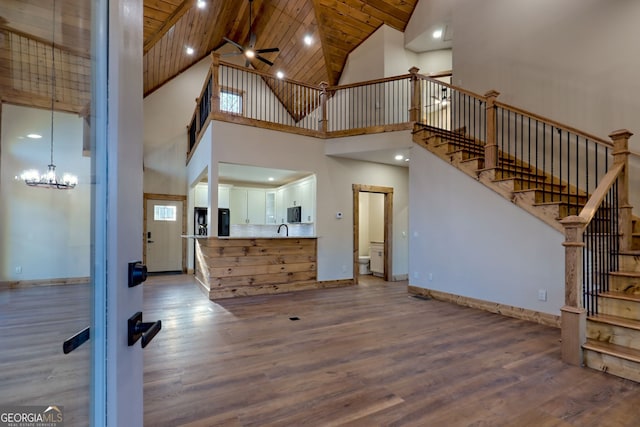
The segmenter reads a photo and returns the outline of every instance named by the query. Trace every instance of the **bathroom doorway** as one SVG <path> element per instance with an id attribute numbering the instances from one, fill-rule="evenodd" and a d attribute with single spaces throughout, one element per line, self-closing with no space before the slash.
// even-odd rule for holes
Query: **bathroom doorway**
<path id="1" fill-rule="evenodd" d="M 392 234 L 393 188 L 360 184 L 353 184 L 353 260 L 354 282 L 357 285 L 361 266 L 361 247 L 368 244 L 361 242 L 361 237 L 368 235 L 369 245 L 367 246 L 377 252 L 374 255 L 379 257 L 376 261 L 374 258 L 374 270 L 380 272 L 385 281 L 390 281 L 391 275 Z M 378 203 L 376 197 L 382 197 L 382 216 L 381 221 L 373 217 L 373 223 L 381 222 L 382 234 L 381 238 L 376 225 L 372 232 L 362 229 L 363 226 L 369 227 L 369 224 L 361 224 L 361 197 L 364 201 L 365 195 L 369 197 L 369 201 L 373 201 L 374 205 Z M 371 259 L 369 258 L 369 269 L 371 269 Z M 381 266 L 377 267 L 376 262 L 380 262 Z M 368 202 L 363 205 L 367 206 Z"/>

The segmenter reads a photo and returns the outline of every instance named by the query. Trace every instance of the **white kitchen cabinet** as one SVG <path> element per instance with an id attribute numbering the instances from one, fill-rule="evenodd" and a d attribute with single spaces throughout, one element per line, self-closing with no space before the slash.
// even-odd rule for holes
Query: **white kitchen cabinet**
<path id="1" fill-rule="evenodd" d="M 285 194 L 286 190 L 282 186 L 276 190 L 275 202 L 276 208 L 276 223 L 280 224 L 282 223 L 286 223 L 287 215 L 287 209 L 286 211 L 287 206 L 285 202 Z"/>
<path id="2" fill-rule="evenodd" d="M 261 189 L 234 187 L 229 190 L 230 224 L 265 224 L 265 190 Z"/>
<path id="3" fill-rule="evenodd" d="M 314 223 L 315 213 L 316 188 L 315 181 L 315 176 L 311 176 L 278 188 L 276 191 L 276 200 L 277 222 L 280 223 L 287 222 L 287 208 L 301 205 L 302 209 L 301 222 L 306 223 Z"/>
<path id="4" fill-rule="evenodd" d="M 218 208 L 230 208 L 230 186 L 228 185 L 218 185 Z"/>
<path id="5" fill-rule="evenodd" d="M 299 185 L 299 195 L 300 203 L 299 203 L 302 207 L 302 214 L 301 219 L 303 223 L 310 223 L 314 222 L 315 212 L 315 198 L 316 194 L 315 187 L 315 181 L 314 177 L 302 181 Z"/>
<path id="6" fill-rule="evenodd" d="M 246 215 L 248 224 L 265 224 L 266 192 L 262 189 L 253 189 L 249 188 L 251 189 L 247 189 L 247 211 Z"/>
<path id="7" fill-rule="evenodd" d="M 373 274 L 377 276 L 384 276 L 384 242 L 370 242 L 370 269 Z"/>
<path id="8" fill-rule="evenodd" d="M 208 207 L 208 184 L 204 183 L 199 183 L 195 185 L 194 194 L 194 207 Z"/>
<path id="9" fill-rule="evenodd" d="M 276 224 L 278 219 L 277 217 L 276 202 L 276 190 L 267 190 L 265 193 L 265 224 Z"/>

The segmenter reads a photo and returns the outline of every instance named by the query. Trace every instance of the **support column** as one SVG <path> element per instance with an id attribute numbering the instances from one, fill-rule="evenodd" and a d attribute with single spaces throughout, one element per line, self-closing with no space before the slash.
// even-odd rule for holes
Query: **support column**
<path id="1" fill-rule="evenodd" d="M 484 158 L 485 168 L 489 169 L 497 167 L 498 163 L 498 150 L 496 134 L 496 113 L 495 102 L 500 93 L 495 90 L 490 90 L 484 95 L 486 99 L 486 136 Z"/>
<path id="2" fill-rule="evenodd" d="M 321 109 L 320 130 L 325 136 L 328 130 L 327 107 L 327 95 L 328 82 L 320 82 L 320 88 L 321 92 L 320 95 Z"/>
<path id="3" fill-rule="evenodd" d="M 421 113 L 421 99 L 420 82 L 418 76 L 419 68 L 415 67 L 410 68 L 409 71 L 411 75 L 411 93 L 409 113 L 409 121 L 415 123 L 420 121 Z"/>
<path id="4" fill-rule="evenodd" d="M 560 221 L 565 228 L 565 241 L 563 245 L 565 249 L 565 304 L 561 309 L 561 346 L 562 360 L 566 363 L 577 366 L 582 366 L 583 362 L 582 347 L 586 340 L 586 312 L 582 305 L 582 260 L 584 244 L 581 239 L 587 221 L 579 216 L 570 216 Z"/>
<path id="5" fill-rule="evenodd" d="M 213 52 L 211 55 L 212 59 L 211 70 L 212 87 L 211 100 L 211 113 L 220 113 L 220 89 L 219 78 L 220 56 L 218 53 Z"/>
<path id="6" fill-rule="evenodd" d="M 629 131 L 624 129 L 612 132 L 609 136 L 613 142 L 614 147 L 612 151 L 614 167 L 623 163 L 624 169 L 618 179 L 618 191 L 620 248 L 622 250 L 627 250 L 631 248 L 632 242 L 632 207 L 629 202 L 629 158 L 630 152 L 628 147 L 629 139 L 633 134 Z"/>

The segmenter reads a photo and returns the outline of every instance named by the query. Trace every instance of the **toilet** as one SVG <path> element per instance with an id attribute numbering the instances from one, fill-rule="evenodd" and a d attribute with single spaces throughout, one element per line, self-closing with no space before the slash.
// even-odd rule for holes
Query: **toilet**
<path id="1" fill-rule="evenodd" d="M 371 274 L 370 267 L 370 256 L 359 256 L 358 262 L 359 264 L 359 274 L 362 275 L 367 275 Z"/>

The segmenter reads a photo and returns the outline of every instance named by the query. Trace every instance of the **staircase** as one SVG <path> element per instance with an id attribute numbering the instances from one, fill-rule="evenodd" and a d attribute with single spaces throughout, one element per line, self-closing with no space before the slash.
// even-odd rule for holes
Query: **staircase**
<path id="1" fill-rule="evenodd" d="M 578 215 L 591 196 L 580 189 L 569 186 L 561 180 L 501 151 L 497 155 L 497 167 L 485 168 L 485 147 L 483 143 L 465 134 L 464 127 L 455 132 L 417 123 L 413 133 L 413 141 L 424 148 L 564 234 L 565 230 L 559 220 L 571 215 Z M 640 382 L 640 219 L 634 218 L 632 222 L 632 235 L 629 248 L 620 251 L 617 255 L 618 270 L 608 273 L 608 289 L 601 289 L 595 296 L 597 311 L 587 315 L 586 341 L 583 345 L 583 364 L 591 368 Z"/>
<path id="2" fill-rule="evenodd" d="M 640 222 L 636 218 L 633 222 L 632 250 L 620 251 L 618 256 L 619 262 L 619 270 L 609 273 L 609 289 L 598 293 L 597 297 L 598 313 L 587 316 L 587 342 L 583 345 L 584 353 L 584 362 L 586 366 L 625 378 L 640 382 Z"/>
<path id="3" fill-rule="evenodd" d="M 559 220 L 569 215 L 574 215 L 580 212 L 589 196 L 584 192 L 568 186 L 557 178 L 545 173 L 522 161 L 498 151 L 498 165 L 494 168 L 485 168 L 484 145 L 470 137 L 464 135 L 464 129 L 457 131 L 450 131 L 416 123 L 413 135 L 413 141 L 458 169 L 470 176 L 543 221 L 560 232 L 565 233 Z"/>

